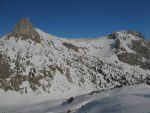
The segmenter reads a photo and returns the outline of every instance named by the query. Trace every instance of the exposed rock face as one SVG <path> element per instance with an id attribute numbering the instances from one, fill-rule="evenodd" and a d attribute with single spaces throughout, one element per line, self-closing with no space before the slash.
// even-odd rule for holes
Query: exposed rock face
<path id="1" fill-rule="evenodd" d="M 132 47 L 131 47 L 138 55 L 142 56 L 146 59 L 150 59 L 150 43 L 144 40 L 139 40 L 141 41 L 132 41 Z"/>
<path id="2" fill-rule="evenodd" d="M 63 43 L 62 44 L 69 49 L 75 50 L 77 53 L 79 48 L 78 47 L 73 45 L 73 44 L 65 42 Z"/>
<path id="3" fill-rule="evenodd" d="M 26 19 L 21 19 L 15 26 L 12 32 L 12 33 L 17 35 L 24 34 L 34 35 L 35 31 L 35 30 L 32 25 L 29 21 L 29 20 L 25 18 Z"/>
<path id="4" fill-rule="evenodd" d="M 28 39 L 30 39 L 38 43 L 40 43 L 41 42 L 40 37 L 40 35 L 38 34 L 33 26 L 28 19 L 24 18 L 20 20 L 14 27 L 11 34 L 9 35 L 11 36 L 20 37 L 25 40 Z"/>
<path id="5" fill-rule="evenodd" d="M 108 37 L 108 39 L 117 39 L 118 37 L 117 38 L 117 33 L 111 33 Z"/>

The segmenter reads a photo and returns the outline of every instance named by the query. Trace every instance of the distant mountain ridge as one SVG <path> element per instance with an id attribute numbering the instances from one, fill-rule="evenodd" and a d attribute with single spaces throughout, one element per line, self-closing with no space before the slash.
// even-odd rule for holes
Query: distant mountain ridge
<path id="1" fill-rule="evenodd" d="M 59 38 L 48 34 L 36 28 L 35 29 L 28 19 L 21 19 L 15 26 L 11 33 L 5 36 L 0 39 L 0 89 L 5 91 L 6 93 L 10 91 L 17 92 L 23 94 L 27 94 L 32 92 L 39 95 L 44 94 L 50 94 L 53 98 L 54 94 L 56 94 L 64 96 L 68 96 L 65 94 L 75 95 L 87 93 L 97 90 L 104 90 L 122 86 L 142 83 L 146 81 L 146 77 L 150 75 L 150 42 L 144 38 L 142 34 L 138 32 L 129 30 L 123 31 L 115 32 L 107 36 L 101 38 L 91 39 L 73 39 Z"/>

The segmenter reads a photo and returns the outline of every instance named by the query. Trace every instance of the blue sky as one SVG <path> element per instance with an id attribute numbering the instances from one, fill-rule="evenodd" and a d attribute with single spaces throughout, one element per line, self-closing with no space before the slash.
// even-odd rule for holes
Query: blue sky
<path id="1" fill-rule="evenodd" d="M 97 37 L 101 36 L 106 35 L 114 31 L 122 30 L 127 29 L 133 29 L 142 32 L 146 37 L 150 39 L 150 0 L 0 0 L 0 35 L 4 34 L 11 31 L 15 23 L 21 18 L 26 17 L 32 22 L 34 26 L 43 30 L 44 31 L 57 36 L 64 37 L 72 38 L 81 37 Z"/>

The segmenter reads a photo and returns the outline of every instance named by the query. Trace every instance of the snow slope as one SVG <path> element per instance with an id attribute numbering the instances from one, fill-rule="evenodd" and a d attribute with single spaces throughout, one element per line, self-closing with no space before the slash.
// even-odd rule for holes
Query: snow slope
<path id="1" fill-rule="evenodd" d="M 5 106 L 1 107 L 0 105 L 1 112 L 10 113 L 67 113 L 68 109 L 69 110 L 73 113 L 148 113 L 150 110 L 149 106 L 150 104 L 150 86 L 149 86 L 145 84 L 139 84 L 141 85 L 126 86 L 121 88 L 117 88 L 112 90 L 107 91 L 103 91 L 103 92 L 91 95 L 91 94 L 82 95 L 80 96 L 74 97 L 74 100 L 69 104 L 62 104 L 67 100 L 52 100 L 44 102 L 34 104 L 17 106 Z"/>

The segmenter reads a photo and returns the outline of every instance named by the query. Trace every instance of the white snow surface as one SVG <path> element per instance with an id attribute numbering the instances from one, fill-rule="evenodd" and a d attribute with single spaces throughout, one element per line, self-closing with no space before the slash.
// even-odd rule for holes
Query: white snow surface
<path id="1" fill-rule="evenodd" d="M 64 103 L 66 100 L 65 99 L 57 100 L 50 100 L 43 102 L 34 104 L 26 105 L 6 106 L 0 106 L 0 110 L 2 113 L 6 112 L 4 113 L 67 113 L 68 109 L 69 111 L 70 109 L 71 113 L 148 113 L 150 110 L 150 106 L 149 108 L 150 102 L 150 86 L 149 86 L 145 84 L 141 84 L 139 85 L 125 86 L 125 87 L 113 89 L 114 90 L 105 91 L 95 94 L 87 94 L 74 97 L 74 99 L 70 104 L 68 103 L 64 104 Z"/>

